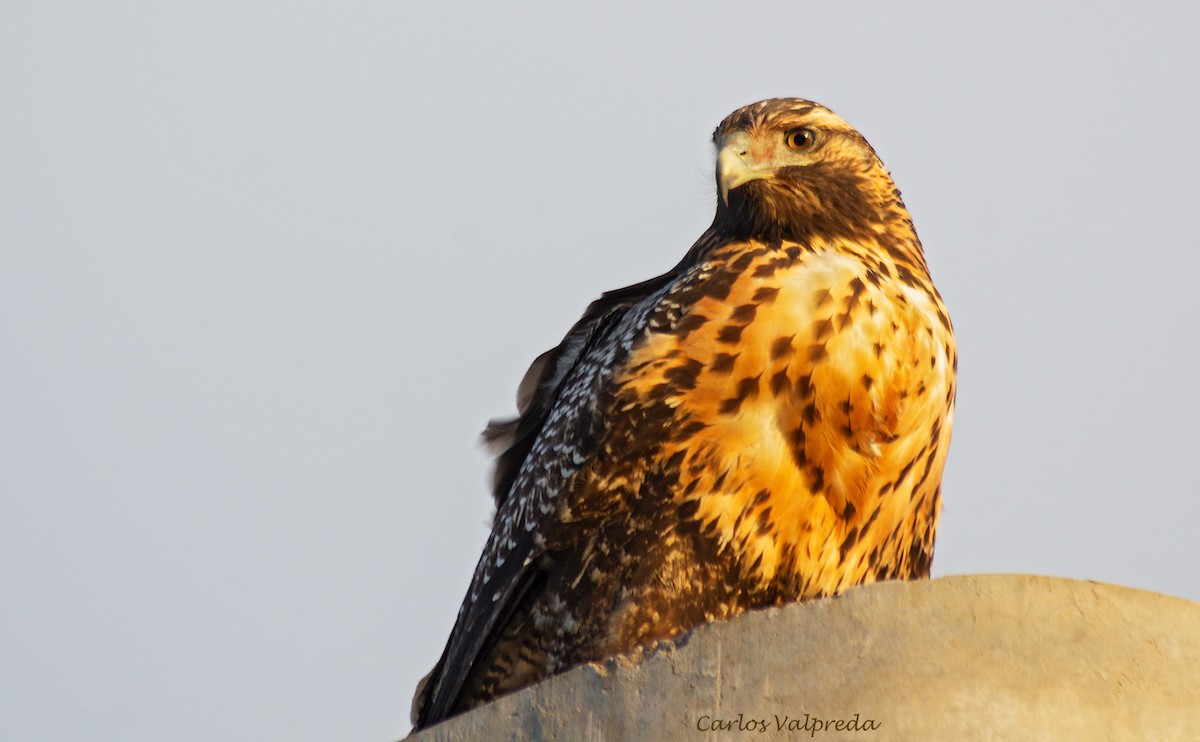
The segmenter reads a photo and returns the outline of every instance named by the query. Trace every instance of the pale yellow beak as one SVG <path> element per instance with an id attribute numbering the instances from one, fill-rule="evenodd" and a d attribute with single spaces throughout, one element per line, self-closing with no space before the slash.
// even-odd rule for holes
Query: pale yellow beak
<path id="1" fill-rule="evenodd" d="M 728 206 L 728 193 L 751 180 L 771 178 L 775 170 L 772 165 L 752 163 L 749 158 L 750 135 L 743 131 L 736 131 L 725 138 L 717 155 L 717 177 L 719 193 L 723 203 Z"/>

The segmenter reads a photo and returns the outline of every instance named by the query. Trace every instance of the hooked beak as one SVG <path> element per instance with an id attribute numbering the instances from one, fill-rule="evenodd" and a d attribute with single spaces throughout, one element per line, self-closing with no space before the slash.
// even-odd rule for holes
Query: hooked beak
<path id="1" fill-rule="evenodd" d="M 719 193 L 723 204 L 729 206 L 728 193 L 751 180 L 771 178 L 775 169 L 768 164 L 752 162 L 749 156 L 750 135 L 743 131 L 736 131 L 724 139 L 717 158 L 717 177 Z"/>

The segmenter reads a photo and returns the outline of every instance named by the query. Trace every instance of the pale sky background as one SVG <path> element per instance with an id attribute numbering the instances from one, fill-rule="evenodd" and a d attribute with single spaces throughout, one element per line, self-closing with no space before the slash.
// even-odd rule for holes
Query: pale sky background
<path id="1" fill-rule="evenodd" d="M 553 4 L 162 2 L 6 2 L 0 18 L 0 740 L 393 740 L 407 732 L 411 690 L 440 653 L 489 527 L 488 461 L 476 438 L 487 418 L 511 413 L 518 379 L 600 293 L 670 268 L 712 219 L 711 130 L 731 109 L 766 96 L 807 96 L 835 109 L 868 136 L 902 188 L 957 330 L 961 360 L 957 424 L 946 477 L 934 573 L 1025 572 L 1113 582 L 1198 600 L 1200 252 L 1200 13 L 1194 3 L 606 3 L 603 10 Z"/>

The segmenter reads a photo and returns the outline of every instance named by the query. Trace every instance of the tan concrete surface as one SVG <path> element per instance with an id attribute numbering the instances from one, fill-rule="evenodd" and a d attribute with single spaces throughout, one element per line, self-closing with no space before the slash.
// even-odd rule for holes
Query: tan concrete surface
<path id="1" fill-rule="evenodd" d="M 727 740 L 740 739 L 911 740 L 1200 740 L 1200 605 L 1165 595 L 1097 583 L 1023 575 L 978 575 L 909 583 L 889 582 L 853 589 L 840 597 L 752 613 L 724 623 L 701 626 L 673 644 L 664 643 L 640 659 L 624 658 L 576 669 L 408 738 L 413 742 L 458 742 L 464 740 Z"/>

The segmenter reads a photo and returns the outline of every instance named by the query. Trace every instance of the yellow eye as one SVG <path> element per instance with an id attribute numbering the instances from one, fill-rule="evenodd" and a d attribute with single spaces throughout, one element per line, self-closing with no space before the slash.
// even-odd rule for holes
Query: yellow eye
<path id="1" fill-rule="evenodd" d="M 805 128 L 796 128 L 785 133 L 785 143 L 790 148 L 797 151 L 809 148 L 814 144 L 816 138 L 815 134 L 812 130 Z"/>

